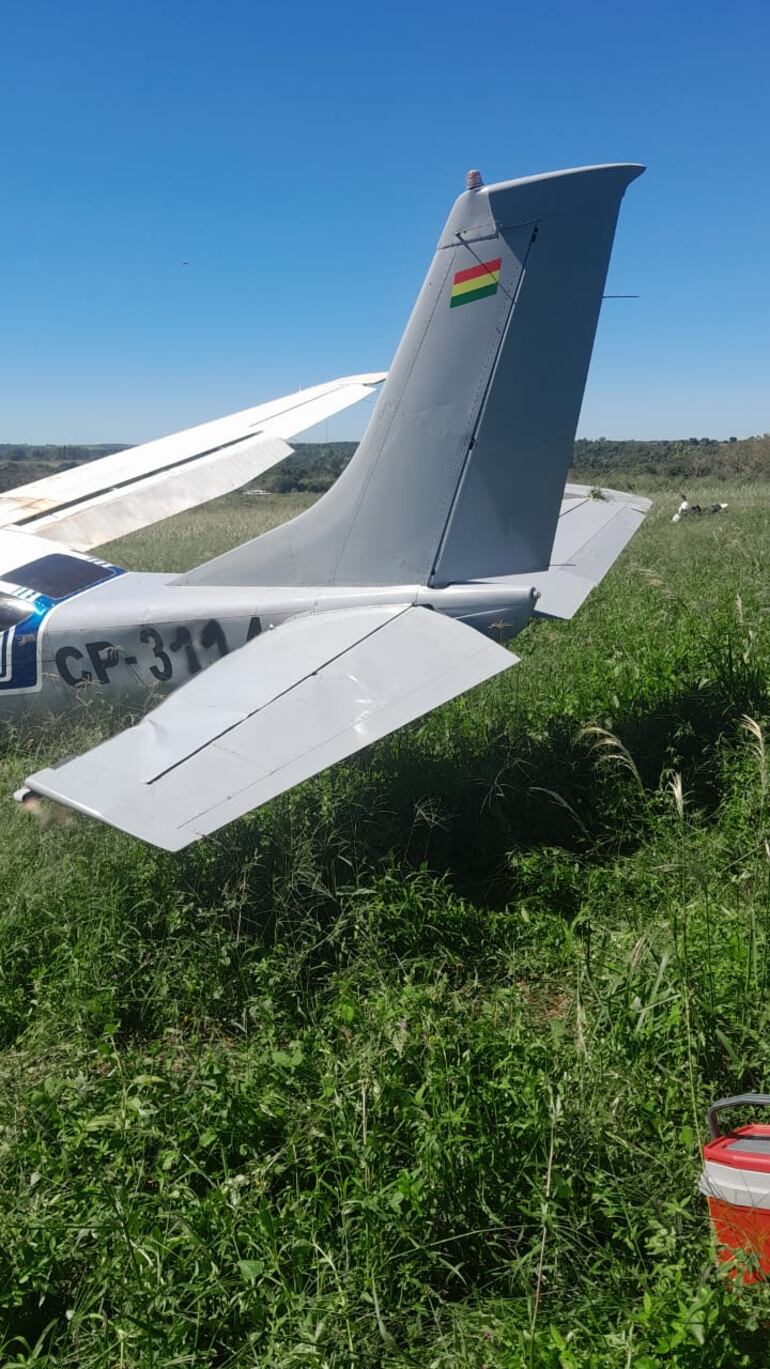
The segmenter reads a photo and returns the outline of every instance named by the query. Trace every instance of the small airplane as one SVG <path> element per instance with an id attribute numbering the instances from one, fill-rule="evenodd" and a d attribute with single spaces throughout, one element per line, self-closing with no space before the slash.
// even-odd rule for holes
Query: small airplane
<path id="1" fill-rule="evenodd" d="M 347 377 L 20 487 L 0 498 L 0 717 L 36 708 L 48 714 L 96 693 L 136 713 L 153 690 L 165 698 L 135 725 L 81 755 L 31 775 L 17 797 L 43 796 L 168 850 L 179 850 L 512 665 L 519 659 L 502 645 L 535 615 L 570 618 L 626 545 L 650 506 L 646 498 L 565 484 L 622 195 L 643 167 L 617 164 L 562 171 L 484 186 L 477 172 L 451 212 L 389 373 Z M 182 575 L 131 573 L 88 553 L 91 548 L 246 484 L 292 451 L 288 439 L 383 386 L 355 457 L 329 491 L 300 516 Z"/>

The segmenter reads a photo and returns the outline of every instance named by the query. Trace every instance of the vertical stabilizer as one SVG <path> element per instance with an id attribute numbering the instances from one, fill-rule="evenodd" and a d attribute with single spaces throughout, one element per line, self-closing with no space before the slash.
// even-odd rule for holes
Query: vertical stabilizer
<path id="1" fill-rule="evenodd" d="M 371 421 L 354 458 L 332 489 L 303 515 L 182 577 L 188 583 L 304 585 L 439 584 L 541 569 L 549 564 L 561 497 L 570 461 L 620 201 L 627 186 L 644 168 L 623 164 L 565 171 L 469 190 L 455 202 Z"/>

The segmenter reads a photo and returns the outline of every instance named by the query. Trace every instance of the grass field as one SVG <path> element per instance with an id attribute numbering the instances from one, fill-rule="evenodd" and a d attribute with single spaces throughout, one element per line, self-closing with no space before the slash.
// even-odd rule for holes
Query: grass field
<path id="1" fill-rule="evenodd" d="M 534 624 L 516 641 L 521 666 L 211 839 L 173 858 L 82 820 L 43 828 L 8 802 L 4 808 L 0 981 L 0 1352 L 4 1366 L 367 1366 L 478 1369 L 768 1365 L 770 1301 L 764 1288 L 738 1289 L 718 1277 L 698 1182 L 706 1106 L 717 1095 L 770 1084 L 770 627 L 770 484 L 689 484 L 692 501 L 730 500 L 722 519 L 672 526 L 676 491 L 650 488 L 657 505 L 619 564 L 572 624 Z M 309 503 L 306 496 L 241 497 L 174 520 L 109 550 L 130 566 L 182 569 Z M 3 793 L 10 793 L 31 769 L 84 745 L 110 723 L 91 708 L 72 722 L 8 736 L 0 761 Z"/>

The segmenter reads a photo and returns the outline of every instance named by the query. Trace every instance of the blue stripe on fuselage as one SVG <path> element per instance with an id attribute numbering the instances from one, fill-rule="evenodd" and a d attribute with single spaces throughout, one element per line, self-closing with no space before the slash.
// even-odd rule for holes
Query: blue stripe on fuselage
<path id="1" fill-rule="evenodd" d="M 41 684 L 40 659 L 40 636 L 43 625 L 50 612 L 60 604 L 126 573 L 122 568 L 91 558 L 80 557 L 72 559 L 85 560 L 104 571 L 98 579 L 84 587 L 58 597 L 36 593 L 14 583 L 12 571 L 0 574 L 0 582 L 5 581 L 2 590 L 22 604 L 29 600 L 30 612 L 28 616 L 15 625 L 0 632 L 0 694 L 38 690 Z"/>

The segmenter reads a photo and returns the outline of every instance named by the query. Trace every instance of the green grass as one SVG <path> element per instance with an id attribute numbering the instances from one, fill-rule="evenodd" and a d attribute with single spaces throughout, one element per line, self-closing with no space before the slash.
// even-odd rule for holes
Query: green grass
<path id="1" fill-rule="evenodd" d="M 280 523 L 294 517 L 310 505 L 316 496 L 302 493 L 261 495 L 248 492 L 228 495 L 183 514 L 177 515 L 100 549 L 100 554 L 130 569 L 158 572 L 167 571 L 182 571 L 221 554 Z"/>
<path id="2" fill-rule="evenodd" d="M 572 624 L 535 624 L 517 641 L 520 667 L 176 858 L 81 820 L 44 827 L 6 805 L 0 943 L 0 1351 L 5 1365 L 160 1366 L 613 1367 L 766 1365 L 770 1306 L 765 1290 L 735 1288 L 718 1276 L 698 1182 L 706 1105 L 715 1097 L 770 1082 L 770 858 L 764 730 L 770 720 L 770 635 L 765 567 L 770 560 L 770 485 L 687 488 L 691 500 L 730 499 L 722 519 L 671 526 L 677 492 L 667 490 L 620 563 Z M 286 503 L 233 497 L 111 548 L 127 564 L 179 570 L 276 521 Z M 0 762 L 6 794 L 36 765 L 87 744 L 110 722 L 91 711 L 72 722 L 9 735 Z"/>

